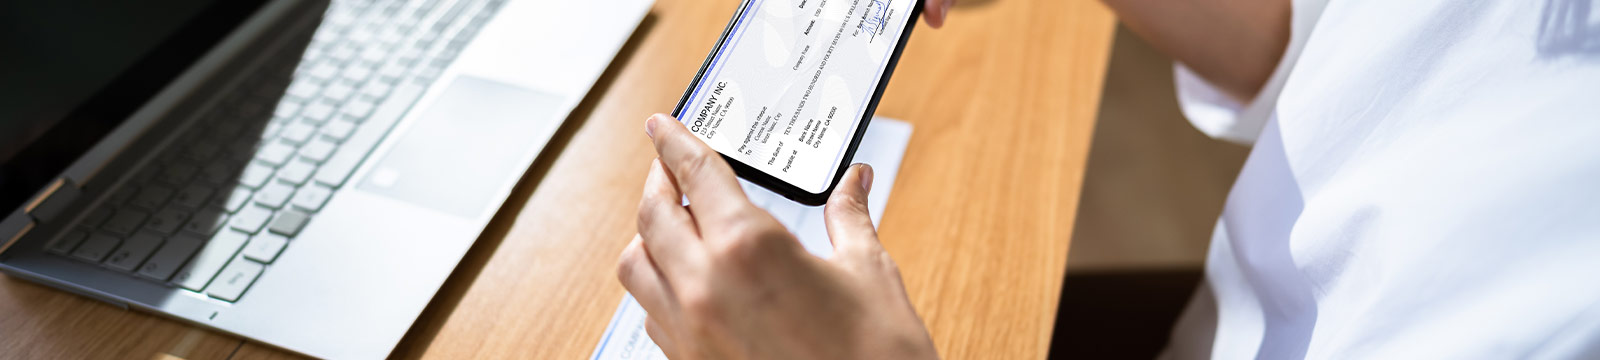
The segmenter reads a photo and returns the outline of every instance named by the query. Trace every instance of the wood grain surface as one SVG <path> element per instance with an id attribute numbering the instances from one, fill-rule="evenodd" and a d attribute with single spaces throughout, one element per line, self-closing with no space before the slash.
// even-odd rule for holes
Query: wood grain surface
<path id="1" fill-rule="evenodd" d="M 900 265 L 912 301 L 928 326 L 943 357 L 951 359 L 1036 359 L 1046 357 L 1113 29 L 1113 15 L 1098 2 L 1083 0 L 963 0 L 943 30 L 918 25 L 876 113 L 913 123 L 913 135 L 880 230 L 886 248 Z M 577 359 L 589 357 L 624 292 L 614 275 L 616 257 L 635 233 L 635 210 L 644 176 L 654 153 L 641 128 L 650 113 L 670 111 L 736 7 L 737 0 L 659 0 L 641 28 L 514 191 L 510 199 L 395 350 L 391 357 Z M 53 358 L 294 358 L 294 354 L 145 314 L 131 312 L 8 277 L 0 283 L 0 357 Z"/>

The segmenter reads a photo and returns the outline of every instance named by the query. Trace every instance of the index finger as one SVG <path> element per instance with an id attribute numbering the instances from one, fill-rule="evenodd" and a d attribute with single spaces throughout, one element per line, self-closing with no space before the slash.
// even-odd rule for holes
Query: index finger
<path id="1" fill-rule="evenodd" d="M 652 162 L 640 202 L 637 223 L 638 230 L 643 239 L 642 244 L 645 251 L 663 274 L 669 281 L 696 274 L 696 255 L 699 251 L 698 229 L 692 216 L 681 204 L 682 196 L 659 160 Z"/>
<path id="2" fill-rule="evenodd" d="M 692 205 L 689 210 L 701 226 L 727 223 L 730 218 L 746 213 L 753 207 L 739 185 L 732 169 L 721 156 L 693 134 L 678 121 L 664 114 L 654 114 L 646 121 L 646 132 L 651 137 L 662 163 L 668 170 Z"/>

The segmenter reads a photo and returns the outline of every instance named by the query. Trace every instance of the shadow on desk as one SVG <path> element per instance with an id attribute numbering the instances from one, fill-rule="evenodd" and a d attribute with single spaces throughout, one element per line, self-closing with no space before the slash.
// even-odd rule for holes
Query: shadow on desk
<path id="1" fill-rule="evenodd" d="M 1171 328 L 1202 278 L 1204 272 L 1199 268 L 1168 269 L 1098 272 L 1087 274 L 1071 274 L 1065 280 L 1050 352 L 1050 359 L 1150 359 L 1156 357 L 1167 344 Z"/>
<path id="2" fill-rule="evenodd" d="M 1173 89 L 1171 62 L 1124 28 L 1117 32 L 1108 69 L 1083 188 L 1050 352 L 1051 358 L 1123 359 L 1150 359 L 1166 347 L 1171 328 L 1202 277 L 1202 269 L 1211 233 L 1228 191 L 1249 149 L 1209 138 L 1193 128 L 1180 114 Z"/>

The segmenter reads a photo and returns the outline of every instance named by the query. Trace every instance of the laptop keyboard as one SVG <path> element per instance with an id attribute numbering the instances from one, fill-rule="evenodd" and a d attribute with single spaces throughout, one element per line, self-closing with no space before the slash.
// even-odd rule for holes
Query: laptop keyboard
<path id="1" fill-rule="evenodd" d="M 504 0 L 335 1 L 312 33 L 302 58 L 268 59 L 206 113 L 78 223 L 76 227 L 46 247 L 50 252 L 227 301 L 237 301 L 317 214 L 410 106 L 453 60 Z"/>

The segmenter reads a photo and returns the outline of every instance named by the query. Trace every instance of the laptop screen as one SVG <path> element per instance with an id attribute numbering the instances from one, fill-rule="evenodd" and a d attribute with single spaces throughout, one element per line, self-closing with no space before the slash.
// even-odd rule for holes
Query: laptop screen
<path id="1" fill-rule="evenodd" d="M 0 1 L 0 62 L 0 215 L 14 209 L 43 187 L 204 54 L 266 1 L 176 0 L 133 1 L 118 0 Z"/>

